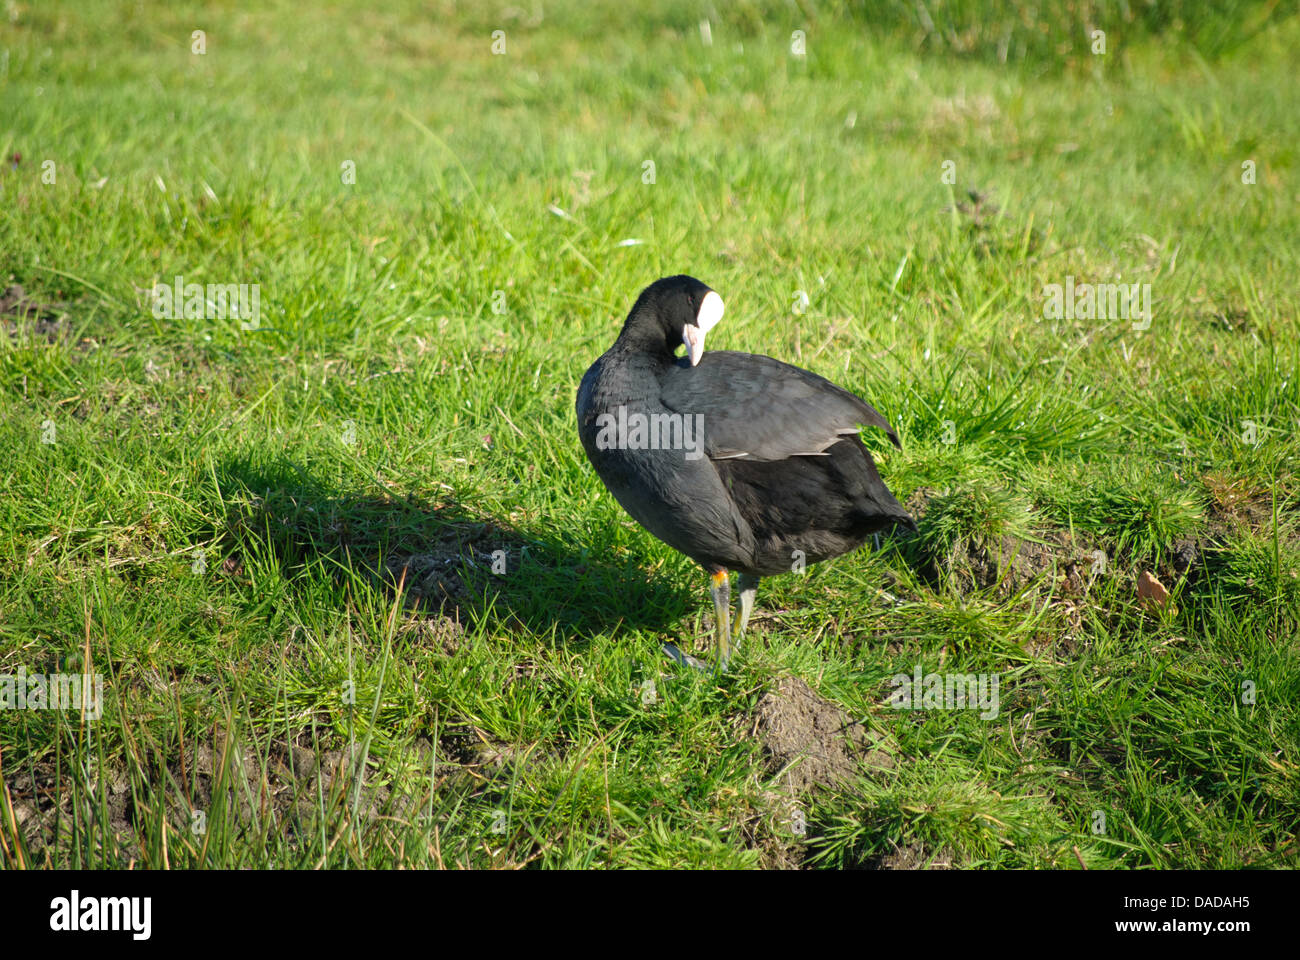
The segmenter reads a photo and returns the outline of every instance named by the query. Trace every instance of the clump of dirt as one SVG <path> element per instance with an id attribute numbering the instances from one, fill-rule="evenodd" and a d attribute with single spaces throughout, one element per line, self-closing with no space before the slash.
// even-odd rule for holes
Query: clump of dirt
<path id="1" fill-rule="evenodd" d="M 806 841 L 810 830 L 803 795 L 812 791 L 837 788 L 862 775 L 894 768 L 894 760 L 883 744 L 884 737 L 866 729 L 862 721 L 854 720 L 835 704 L 821 697 L 802 679 L 786 675 L 759 700 L 751 714 L 737 719 L 760 742 L 766 768 L 779 778 L 774 789 L 765 790 L 750 817 L 739 826 L 748 846 L 758 851 L 763 869 L 802 869 L 809 853 Z"/>
<path id="2" fill-rule="evenodd" d="M 1215 309 L 1202 314 L 1205 321 L 1216 330 L 1223 332 L 1246 334 L 1254 332 L 1256 328 L 1250 321 L 1249 312 L 1241 307 L 1228 307 L 1220 309 Z"/>
<path id="3" fill-rule="evenodd" d="M 969 218 L 971 228 L 977 231 L 984 230 L 992 219 L 1000 215 L 1001 211 L 997 204 L 990 200 L 989 194 L 977 189 L 969 189 L 967 193 L 967 199 L 955 202 L 955 210 Z M 943 212 L 950 212 L 953 207 L 944 207 Z"/>
<path id="4" fill-rule="evenodd" d="M 951 215 L 955 212 L 963 223 L 968 240 L 973 244 L 976 254 L 983 257 L 993 255 L 1009 247 L 1019 248 L 1025 244 L 1028 252 L 1037 252 L 1044 244 L 1047 234 L 1039 227 L 1031 227 L 1027 233 L 1000 209 L 999 205 L 992 200 L 990 191 L 977 188 L 966 189 L 964 196 L 952 203 L 941 208 L 942 213 Z"/>
<path id="5" fill-rule="evenodd" d="M 1059 595 L 1075 597 L 1083 596 L 1107 560 L 1094 542 L 1064 530 L 1045 531 L 1036 541 L 1007 535 L 990 542 L 967 540 L 960 541 L 944 554 L 925 558 L 923 573 L 932 582 L 948 579 L 960 590 L 997 588 L 1001 595 L 1008 597 L 1036 579 L 1047 576 L 1053 577 Z"/>
<path id="6" fill-rule="evenodd" d="M 6 317 L 12 316 L 31 324 L 32 333 L 52 343 L 66 341 L 71 336 L 65 313 L 68 305 L 63 303 L 46 304 L 30 299 L 21 285 L 14 284 L 7 287 L 0 296 L 0 325 L 10 337 L 16 337 L 19 333 L 19 323 Z"/>
<path id="7" fill-rule="evenodd" d="M 761 698 L 754 711 L 754 723 L 770 772 L 781 775 L 788 790 L 796 794 L 815 788 L 834 786 L 851 781 L 863 768 L 890 769 L 895 765 L 892 757 L 880 747 L 881 736 L 866 730 L 862 722 L 853 719 L 833 703 L 821 697 L 801 678 L 789 676 L 780 679 L 775 687 Z"/>
<path id="8" fill-rule="evenodd" d="M 473 561 L 454 551 L 443 553 L 433 552 L 390 558 L 385 561 L 384 579 L 389 586 L 403 585 L 408 604 L 435 611 L 450 609 L 454 613 L 469 596 L 461 571 L 464 563 Z"/>
<path id="9" fill-rule="evenodd" d="M 1213 539 L 1223 540 L 1236 528 L 1244 525 L 1257 534 L 1272 528 L 1273 510 L 1272 496 L 1269 490 L 1255 486 L 1244 479 L 1235 479 L 1223 474 L 1210 473 L 1205 475 L 1202 480 L 1209 494 L 1207 534 Z"/>
<path id="10" fill-rule="evenodd" d="M 809 854 L 806 839 L 807 828 L 802 819 L 805 815 L 797 799 L 793 799 L 780 791 L 765 790 L 749 815 L 738 826 L 739 833 L 747 847 L 758 852 L 760 870 L 793 870 L 805 868 Z"/>
<path id="11" fill-rule="evenodd" d="M 1205 547 L 1201 537 L 1195 536 L 1189 536 L 1178 539 L 1171 545 L 1169 563 L 1174 572 L 1180 577 L 1188 576 L 1195 570 L 1202 561 Z"/>
<path id="12" fill-rule="evenodd" d="M 398 628 L 398 636 L 404 638 L 411 643 L 419 646 L 439 649 L 448 656 L 456 654 L 467 641 L 467 632 L 465 626 L 454 613 L 450 616 L 438 612 L 428 615 L 419 612 L 401 622 Z"/>
<path id="13" fill-rule="evenodd" d="M 385 559 L 383 577 L 386 587 L 393 588 L 403 583 L 407 607 L 436 614 L 442 624 L 439 641 L 454 648 L 465 631 L 460 624 L 473 618 L 471 610 L 479 586 L 497 577 L 505 577 L 517 570 L 523 558 L 524 541 L 516 534 L 494 524 L 473 523 L 448 526 L 442 530 L 439 537 L 420 553 L 393 556 Z M 473 579 L 471 584 L 466 583 L 467 576 Z"/>
<path id="14" fill-rule="evenodd" d="M 926 512 L 930 503 L 939 492 L 933 487 L 919 487 L 906 498 L 904 505 L 915 521 L 919 524 Z"/>

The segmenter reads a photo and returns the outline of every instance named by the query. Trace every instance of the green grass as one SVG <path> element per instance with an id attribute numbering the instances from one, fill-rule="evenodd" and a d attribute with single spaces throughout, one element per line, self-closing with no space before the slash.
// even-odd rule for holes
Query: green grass
<path id="1" fill-rule="evenodd" d="M 0 313 L 0 673 L 102 672 L 104 716 L 31 710 L 0 713 L 0 866 L 110 867 L 871 866 L 905 848 L 921 863 L 974 867 L 1295 867 L 1300 859 L 1300 598 L 1297 116 L 1290 90 L 1300 26 L 1293 4 L 741 3 L 545 4 L 545 17 L 462 3 L 265 7 L 93 3 L 19 4 L 0 24 L 0 275 L 48 310 Z M 1050 570 L 984 587 L 923 573 L 915 549 L 868 549 L 762 585 L 755 627 L 732 673 L 720 679 L 679 672 L 658 651 L 666 639 L 700 650 L 709 636 L 703 575 L 628 519 L 587 464 L 575 435 L 574 391 L 644 284 L 677 271 L 701 277 L 728 302 L 709 347 L 765 353 L 817 371 L 872 401 L 900 431 L 902 453 L 873 437 L 883 475 L 899 498 L 929 497 L 920 544 L 1075 541 L 1107 558 L 1074 594 Z M 884 736 L 896 765 L 797 797 L 786 795 L 752 731 L 755 704 L 787 672 Z M 923 671 L 999 675 L 1001 714 L 888 708 L 889 677 Z M 180 275 L 188 282 L 260 284 L 261 321 L 154 317 L 147 291 Z M 1066 282 L 1151 284 L 1153 321 L 1046 318 L 1043 289 Z M 1135 580 L 1150 569 L 1173 594 L 1162 609 L 1141 602 Z M 1185 576 L 1175 561 L 1193 540 L 1197 561 Z"/>

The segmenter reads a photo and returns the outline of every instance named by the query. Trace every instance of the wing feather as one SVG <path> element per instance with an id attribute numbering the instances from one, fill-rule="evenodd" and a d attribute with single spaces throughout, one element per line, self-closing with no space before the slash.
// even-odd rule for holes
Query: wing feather
<path id="1" fill-rule="evenodd" d="M 783 460 L 793 456 L 819 456 L 846 436 L 860 432 L 862 426 L 882 428 L 895 446 L 901 446 L 890 423 L 869 404 L 825 378 L 766 356 L 727 351 L 707 351 L 695 368 L 683 359 L 660 379 L 662 404 L 677 413 L 704 416 L 705 452 L 712 459 Z"/>

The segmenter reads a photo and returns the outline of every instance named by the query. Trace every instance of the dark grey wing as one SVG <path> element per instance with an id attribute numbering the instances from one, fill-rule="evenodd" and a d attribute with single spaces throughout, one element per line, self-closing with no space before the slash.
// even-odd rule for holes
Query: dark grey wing
<path id="1" fill-rule="evenodd" d="M 819 455 L 847 435 L 858 433 L 861 425 L 883 428 L 893 444 L 901 448 L 895 431 L 875 409 L 851 393 L 820 376 L 766 356 L 727 351 L 707 351 L 695 368 L 683 359 L 660 378 L 660 402 L 677 413 L 703 416 L 706 454 L 713 459 L 737 458 L 761 461 L 776 461 L 799 455 Z"/>

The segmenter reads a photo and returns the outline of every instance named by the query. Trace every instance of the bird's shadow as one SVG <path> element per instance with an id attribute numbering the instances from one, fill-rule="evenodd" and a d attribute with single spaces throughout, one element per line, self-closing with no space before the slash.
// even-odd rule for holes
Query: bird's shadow
<path id="1" fill-rule="evenodd" d="M 417 615 L 452 618 L 467 629 L 481 627 L 489 634 L 522 628 L 567 644 L 582 644 L 617 627 L 663 632 L 693 610 L 691 594 L 664 577 L 651 577 L 635 558 L 599 556 L 556 538 L 552 531 L 485 515 L 447 496 L 431 501 L 407 494 L 348 493 L 331 487 L 288 459 L 262 465 L 239 459 L 221 465 L 216 474 L 227 506 L 227 534 L 236 553 L 273 556 L 290 583 L 313 567 L 332 569 L 340 583 L 358 575 L 393 599 L 400 588 L 405 609 Z"/>

